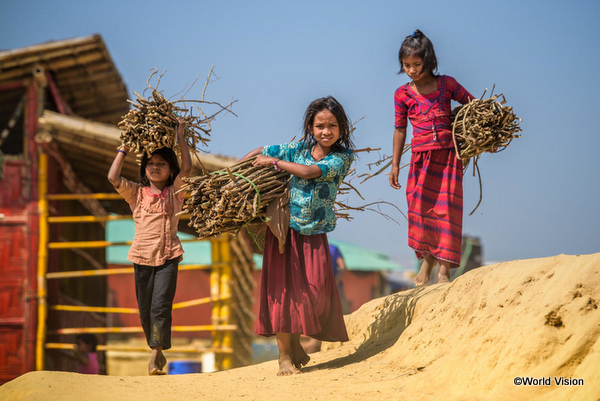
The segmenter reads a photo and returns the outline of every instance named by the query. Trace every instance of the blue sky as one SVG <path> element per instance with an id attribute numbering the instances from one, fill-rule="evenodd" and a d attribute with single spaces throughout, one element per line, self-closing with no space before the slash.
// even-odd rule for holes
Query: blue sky
<path id="1" fill-rule="evenodd" d="M 358 147 L 381 147 L 381 154 L 390 155 L 394 124 L 393 91 L 407 81 L 406 75 L 398 75 L 397 53 L 402 39 L 419 27 L 435 45 L 440 73 L 451 75 L 477 97 L 496 83 L 497 92 L 503 92 L 522 122 L 523 136 L 502 153 L 483 156 L 479 163 L 483 180 L 483 202 L 473 216 L 467 216 L 479 199 L 479 184 L 470 171 L 466 172 L 464 234 L 480 237 L 486 262 L 571 254 L 584 254 L 600 252 L 600 164 L 597 157 L 600 143 L 595 120 L 600 112 L 600 80 L 597 72 L 600 59 L 600 2 L 576 0 L 564 1 L 351 1 L 58 1 L 4 0 L 0 5 L 0 49 L 11 49 L 56 40 L 101 33 L 129 91 L 143 91 L 151 67 L 167 71 L 160 85 L 166 96 L 174 95 L 200 75 L 199 82 L 187 97 L 200 98 L 203 82 L 213 64 L 219 79 L 208 86 L 206 99 L 224 103 L 237 98 L 234 110 L 238 117 L 223 115 L 214 122 L 209 152 L 240 157 L 257 146 L 286 142 L 299 134 L 304 110 L 313 99 L 331 94 L 341 102 L 352 120 L 367 116 L 356 125 L 355 140 Z M 386 209 L 401 225 L 369 212 L 356 213 L 352 222 L 340 221 L 331 237 L 386 253 L 398 261 L 411 263 L 413 255 L 407 245 L 407 222 L 395 209 Z M 407 211 L 404 189 L 397 191 L 388 186 L 387 176 L 382 175 L 358 187 L 368 201 L 387 200 Z M 377 160 L 377 155 L 361 154 L 357 168 L 366 173 L 366 164 Z M 352 196 L 349 203 L 357 205 L 362 201 Z M 401 183 L 406 181 L 407 168 L 400 175 Z"/>

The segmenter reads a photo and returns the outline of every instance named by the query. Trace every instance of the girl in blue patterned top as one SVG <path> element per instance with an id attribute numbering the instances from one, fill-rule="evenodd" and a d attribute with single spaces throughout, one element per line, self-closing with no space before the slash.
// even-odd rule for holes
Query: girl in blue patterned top
<path id="1" fill-rule="evenodd" d="M 280 253 L 277 239 L 269 229 L 266 234 L 262 270 L 260 311 L 256 334 L 264 336 L 276 335 L 279 351 L 279 376 L 300 373 L 300 368 L 311 360 L 300 344 L 300 334 L 327 341 L 348 341 L 338 290 L 331 268 L 329 248 L 326 233 L 335 229 L 336 221 L 333 206 L 339 185 L 347 174 L 354 159 L 349 119 L 340 103 L 332 97 L 316 99 L 307 108 L 304 119 L 304 134 L 301 141 L 258 148 L 246 155 L 242 160 L 257 156 L 253 164 L 275 168 L 291 174 L 289 211 L 290 217 L 284 252 Z"/>

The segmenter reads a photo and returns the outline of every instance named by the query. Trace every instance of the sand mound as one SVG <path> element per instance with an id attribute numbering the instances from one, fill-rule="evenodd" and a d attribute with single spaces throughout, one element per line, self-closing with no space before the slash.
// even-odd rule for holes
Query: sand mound
<path id="1" fill-rule="evenodd" d="M 597 305 L 600 294 L 600 254 L 581 256 L 559 256 L 541 259 L 507 262 L 471 271 L 448 285 L 439 285 L 408 291 L 372 301 L 346 319 L 351 342 L 327 345 L 327 349 L 317 354 L 301 375 L 280 378 L 275 376 L 276 361 L 219 373 L 155 377 L 106 377 L 57 372 L 30 372 L 0 387 L 0 400 L 79 400 L 85 394 L 85 400 L 143 400 L 147 399 L 180 400 L 206 399 L 215 400 L 267 400 L 284 397 L 286 401 L 301 400 L 441 399 L 454 400 L 598 400 L 600 393 L 600 312 Z M 515 386 L 515 378 L 543 379 L 540 386 Z"/>

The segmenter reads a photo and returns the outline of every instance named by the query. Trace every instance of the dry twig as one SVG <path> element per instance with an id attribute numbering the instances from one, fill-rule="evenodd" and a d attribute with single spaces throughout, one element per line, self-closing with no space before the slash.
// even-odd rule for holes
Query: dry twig
<path id="1" fill-rule="evenodd" d="M 289 180 L 289 173 L 279 172 L 269 167 L 253 166 L 254 157 L 238 163 L 226 169 L 213 172 L 205 175 L 183 179 L 185 184 L 180 191 L 191 191 L 191 196 L 184 204 L 182 213 L 191 213 L 189 226 L 193 227 L 201 238 L 239 230 L 254 219 L 265 213 L 270 202 L 283 194 Z"/>
<path id="2" fill-rule="evenodd" d="M 497 153 L 508 147 L 512 140 L 521 136 L 516 134 L 522 131 L 518 124 L 522 121 L 514 113 L 512 107 L 505 106 L 506 102 L 504 94 L 490 96 L 488 99 L 483 100 L 486 90 L 480 99 L 475 99 L 468 103 L 454 108 L 452 114 L 452 135 L 457 154 L 462 159 L 465 170 L 471 158 L 476 160 L 483 152 Z"/>
<path id="3" fill-rule="evenodd" d="M 465 105 L 454 107 L 452 117 L 452 133 L 454 145 L 458 156 L 462 159 L 465 171 L 471 159 L 474 159 L 473 166 L 473 176 L 477 171 L 480 189 L 480 196 L 477 205 L 468 215 L 472 215 L 482 202 L 482 182 L 477 163 L 481 154 L 485 152 L 496 153 L 506 149 L 514 138 L 521 138 L 517 133 L 522 131 L 519 125 L 521 121 L 514 113 L 512 107 L 505 106 L 506 102 L 504 94 L 493 95 L 494 86 L 488 99 L 482 100 L 487 88 L 479 99 L 475 99 Z"/>
<path id="4" fill-rule="evenodd" d="M 206 146 L 209 139 L 211 129 L 211 122 L 222 110 L 234 114 L 231 109 L 232 105 L 235 101 L 231 101 L 226 107 L 214 102 L 208 102 L 204 100 L 204 95 L 211 76 L 213 72 L 214 65 L 211 69 L 204 87 L 201 100 L 193 100 L 187 101 L 182 99 L 172 102 L 166 99 L 158 89 L 162 77 L 166 71 L 159 76 L 155 86 L 151 85 L 150 80 L 159 71 L 153 68 L 147 82 L 147 88 L 143 91 L 151 90 L 152 94 L 148 99 L 136 92 L 136 101 L 128 100 L 133 106 L 118 125 L 122 131 L 120 139 L 125 146 L 138 155 L 145 153 L 149 155 L 156 150 L 163 147 L 168 147 L 179 153 L 179 145 L 176 140 L 176 131 L 179 115 L 184 120 L 186 127 L 184 138 L 191 149 L 196 150 L 199 144 Z M 196 102 L 218 106 L 218 110 L 209 117 L 200 107 L 196 107 L 199 113 L 198 117 L 192 115 L 193 108 L 177 107 L 176 103 Z"/>

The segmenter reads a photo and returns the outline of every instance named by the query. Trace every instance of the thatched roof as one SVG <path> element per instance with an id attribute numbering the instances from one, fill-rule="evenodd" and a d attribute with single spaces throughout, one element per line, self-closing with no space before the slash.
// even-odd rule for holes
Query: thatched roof
<path id="1" fill-rule="evenodd" d="M 114 125 L 95 122 L 46 110 L 38 120 L 38 141 L 53 141 L 57 143 L 64 157 L 68 160 L 79 179 L 90 189 L 94 192 L 103 192 L 111 190 L 107 177 L 108 171 L 116 155 L 117 149 L 121 142 L 119 138 L 120 130 Z M 238 159 L 229 157 L 218 156 L 202 153 L 198 153 L 204 168 L 210 171 L 224 168 L 235 163 Z M 128 179 L 137 180 L 139 175 L 139 167 L 134 155 L 128 155 L 122 173 Z M 193 155 L 194 167 L 192 171 L 192 175 L 200 174 L 202 167 Z"/>
<path id="2" fill-rule="evenodd" d="M 128 91 L 100 35 L 93 35 L 85 37 L 49 42 L 28 47 L 5 51 L 0 51 L 0 84 L 31 78 L 33 70 L 38 66 L 43 68 L 50 73 L 58 88 L 63 98 L 75 114 L 90 120 L 116 124 L 120 121 L 122 116 L 128 112 L 129 106 L 127 102 Z"/>
<path id="3" fill-rule="evenodd" d="M 119 145 L 120 130 L 115 126 L 129 110 L 128 91 L 100 35 L 54 41 L 7 51 L 0 51 L 0 85 L 32 79 L 39 69 L 50 74 L 58 89 L 62 98 L 76 116 L 67 115 L 45 110 L 38 120 L 38 140 L 55 142 L 79 179 L 94 192 L 113 191 L 106 177 Z M 24 91 L 20 89 L 0 91 L 1 128 L 13 112 Z M 199 153 L 203 166 L 209 170 L 216 170 L 235 163 L 237 159 Z M 135 157 L 132 155 L 126 159 L 122 174 L 130 179 L 138 180 L 139 168 Z M 192 174 L 200 174 L 202 166 L 195 159 Z M 48 101 L 46 106 L 52 108 Z"/>

